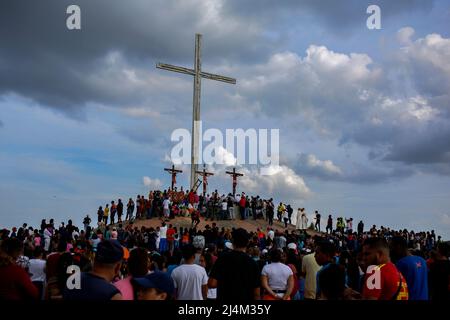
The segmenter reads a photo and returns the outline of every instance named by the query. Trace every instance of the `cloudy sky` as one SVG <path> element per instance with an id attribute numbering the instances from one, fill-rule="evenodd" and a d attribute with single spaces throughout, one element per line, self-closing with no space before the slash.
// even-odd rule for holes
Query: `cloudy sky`
<path id="1" fill-rule="evenodd" d="M 156 187 L 168 187 L 171 178 L 162 170 L 173 145 L 169 137 L 175 128 L 191 128 L 192 94 L 192 77 L 156 69 L 155 64 L 162 61 L 192 68 L 195 32 L 203 34 L 203 70 L 235 77 L 237 85 L 203 80 L 201 113 L 204 128 L 269 128 L 280 129 L 280 169 L 273 176 L 261 176 L 255 167 L 240 167 L 246 175 L 240 180 L 239 190 L 304 207 L 309 214 L 318 209 L 324 215 L 352 217 L 365 223 L 416 230 L 432 230 L 450 239 L 450 1 L 428 0 L 341 0 L 282 0 L 278 1 L 260 0 L 132 0 L 38 1 L 4 0 L 0 7 L 0 225 L 10 227 L 26 221 L 36 224 L 42 218 L 55 218 L 57 222 L 73 217 L 78 222 L 86 213 L 94 216 L 98 206 L 117 198 L 128 199 Z M 366 7 L 375 3 L 381 7 L 382 30 L 368 30 Z M 224 174 L 225 167 L 215 167 L 216 175 L 210 179 L 210 188 L 230 192 L 232 182 Z M 66 9 L 72 3 L 81 7 L 81 30 L 68 30 Z M 187 171 L 177 179 L 187 187 L 189 175 Z"/>

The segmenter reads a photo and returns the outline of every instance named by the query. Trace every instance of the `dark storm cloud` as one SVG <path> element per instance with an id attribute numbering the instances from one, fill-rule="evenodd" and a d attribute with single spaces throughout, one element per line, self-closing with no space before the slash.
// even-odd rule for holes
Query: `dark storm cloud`
<path id="1" fill-rule="evenodd" d="M 132 0 L 128 1 L 92 0 L 43 0 L 39 1 L 8 0 L 0 2 L 0 94 L 11 92 L 30 98 L 42 105 L 49 106 L 71 113 L 77 113 L 82 105 L 92 102 L 120 105 L 139 102 L 142 98 L 134 90 L 124 93 L 117 90 L 118 83 L 125 81 L 118 75 L 100 84 L 88 78 L 109 67 L 102 64 L 106 55 L 111 52 L 121 52 L 130 66 L 143 68 L 150 73 L 159 72 L 153 67 L 156 61 L 192 66 L 194 32 L 205 33 L 204 52 L 204 63 L 230 61 L 236 64 L 262 61 L 274 52 L 279 42 L 265 35 L 266 22 L 282 25 L 286 16 L 295 18 L 298 12 L 309 14 L 335 29 L 339 26 L 354 23 L 352 18 L 365 12 L 367 1 L 253 1 L 227 1 L 223 2 L 203 1 Z M 431 8 L 432 1 L 401 0 L 397 1 L 378 1 L 388 17 L 404 11 Z M 66 27 L 66 7 L 74 3 L 81 7 L 81 31 L 69 31 Z"/>
<path id="2" fill-rule="evenodd" d="M 266 22 L 274 22 L 278 13 L 286 17 L 305 17 L 312 21 L 317 21 L 317 19 L 326 26 L 328 31 L 340 34 L 343 30 L 347 33 L 349 28 L 359 25 L 365 26 L 366 17 L 368 17 L 366 11 L 369 5 L 378 5 L 381 9 L 383 19 L 390 19 L 400 14 L 409 13 L 416 11 L 428 11 L 432 9 L 434 1 L 410 0 L 398 0 L 394 1 L 390 0 L 323 0 L 319 1 L 315 0 L 283 0 L 279 1 L 265 0 L 253 0 L 247 1 L 231 0 L 225 2 L 225 11 L 229 11 L 230 14 L 236 15 Z"/>
<path id="3" fill-rule="evenodd" d="M 408 129 L 408 126 L 384 124 L 373 128 L 367 121 L 367 111 L 377 110 L 376 99 L 361 100 L 360 95 L 366 91 L 373 91 L 373 96 L 390 94 L 382 83 L 392 84 L 377 73 L 376 67 L 368 57 L 354 56 L 343 57 L 330 51 L 334 49 L 317 47 L 304 57 L 293 54 L 279 53 L 279 41 L 267 36 L 266 31 L 283 33 L 287 29 L 285 23 L 306 17 L 314 23 L 314 28 L 323 28 L 336 33 L 365 21 L 365 10 L 370 3 L 381 5 L 383 19 L 419 10 L 426 11 L 432 9 L 433 1 L 406 0 L 390 1 L 331 1 L 293 1 L 207 1 L 193 0 L 173 1 L 161 0 L 147 1 L 141 0 L 119 1 L 99 0 L 93 1 L 43 0 L 39 1 L 7 0 L 0 3 L 0 94 L 14 93 L 73 116 L 79 116 L 87 103 L 105 104 L 114 107 L 147 107 L 162 114 L 174 105 L 172 112 L 179 114 L 182 107 L 191 103 L 193 85 L 184 81 L 185 76 L 170 74 L 155 69 L 155 61 L 192 66 L 194 33 L 204 33 L 203 57 L 204 67 L 225 65 L 232 70 L 240 69 L 233 76 L 239 77 L 241 84 L 238 89 L 243 101 L 242 109 L 247 102 L 260 106 L 271 117 L 303 117 L 321 130 L 329 131 L 343 143 L 356 143 L 369 148 L 372 159 L 400 162 L 408 164 L 444 163 L 448 160 L 450 135 L 443 125 L 440 130 L 433 122 L 427 130 Z M 425 96 L 440 95 L 431 104 L 449 106 L 445 97 L 449 82 L 444 69 L 429 70 L 437 67 L 421 55 L 424 43 L 418 43 L 417 48 L 411 47 L 410 59 L 402 62 L 411 73 L 407 75 L 419 93 Z M 359 167 L 354 175 L 346 173 L 339 175 L 314 166 L 306 173 L 326 179 L 341 179 L 355 181 L 384 181 L 384 177 L 406 175 L 408 170 L 388 172 L 374 172 Z M 81 7 L 82 31 L 69 31 L 66 27 L 66 7 L 74 3 Z M 148 142 L 152 132 L 146 131 L 140 136 L 130 128 L 120 132 L 135 141 Z M 332 73 L 322 66 L 333 59 L 343 66 Z M 435 39 L 424 47 L 432 51 L 425 57 L 433 56 Z M 449 109 L 440 108 L 441 114 L 449 116 Z M 181 113 L 187 117 L 191 114 L 185 107 Z M 265 81 L 275 74 L 278 80 Z M 271 61 L 265 70 L 261 70 L 267 61 Z M 442 61 L 448 60 L 443 49 Z M 177 91 L 183 92 L 183 96 L 172 94 Z M 379 144 L 383 147 L 381 153 L 377 149 Z"/>
<path id="4" fill-rule="evenodd" d="M 366 184 L 385 183 L 398 180 L 407 178 L 411 176 L 415 173 L 414 169 L 410 167 L 399 165 L 392 165 L 391 168 L 387 167 L 383 168 L 384 169 L 375 168 L 363 165 L 356 165 L 354 168 L 348 169 L 348 173 L 342 177 L 340 181 L 361 184 Z"/>
<path id="5" fill-rule="evenodd" d="M 104 75 L 103 83 L 98 84 L 98 74 L 108 72 L 111 66 L 105 64 L 105 57 L 113 52 L 119 52 L 123 58 L 123 63 L 135 68 L 143 68 L 150 74 L 160 72 L 155 69 L 155 62 L 177 63 L 191 67 L 193 63 L 194 33 L 206 33 L 203 47 L 204 63 L 232 57 L 236 61 L 256 60 L 270 52 L 271 45 L 265 41 L 254 32 L 246 30 L 236 34 L 226 17 L 219 16 L 217 22 L 205 19 L 205 9 L 200 1 L 191 6 L 185 1 L 168 1 L 158 0 L 152 1 L 134 0 L 130 1 L 84 0 L 73 1 L 59 0 L 26 1 L 20 0 L 0 2 L 0 94 L 12 92 L 32 99 L 42 105 L 53 107 L 70 112 L 89 102 L 104 103 L 114 105 L 137 102 L 141 98 L 132 90 L 126 94 L 117 91 L 116 87 L 127 80 L 116 74 L 108 80 L 109 74 Z M 81 9 L 81 22 L 82 30 L 67 30 L 66 25 L 66 8 L 72 4 L 78 4 Z"/>
<path id="6" fill-rule="evenodd" d="M 318 159 L 315 155 L 307 154 L 300 154 L 294 159 L 288 159 L 287 164 L 293 168 L 296 173 L 302 176 L 316 178 L 323 181 L 333 181 L 360 184 L 374 184 L 385 183 L 396 180 L 409 177 L 415 173 L 415 170 L 406 165 L 399 165 L 393 162 L 384 163 L 382 168 L 367 165 L 359 163 L 348 163 L 345 168 L 341 168 L 329 160 L 324 160 Z"/>
<path id="7" fill-rule="evenodd" d="M 382 126 L 375 129 L 370 126 L 362 126 L 350 133 L 345 133 L 352 137 L 347 141 L 341 143 L 355 143 L 370 148 L 368 155 L 369 160 L 373 160 L 384 161 L 388 163 L 398 163 L 399 167 L 412 168 L 416 167 L 419 171 L 433 172 L 434 171 L 440 174 L 450 174 L 450 122 L 444 119 L 433 122 L 424 126 L 413 122 L 397 126 Z"/>
<path id="8" fill-rule="evenodd" d="M 398 137 L 394 142 L 389 152 L 384 158 L 385 160 L 396 161 L 400 161 L 409 164 L 426 164 L 430 163 L 445 164 L 450 168 L 450 122 L 446 121 L 434 122 L 426 132 L 418 132 L 411 128 L 402 133 L 402 137 Z"/>

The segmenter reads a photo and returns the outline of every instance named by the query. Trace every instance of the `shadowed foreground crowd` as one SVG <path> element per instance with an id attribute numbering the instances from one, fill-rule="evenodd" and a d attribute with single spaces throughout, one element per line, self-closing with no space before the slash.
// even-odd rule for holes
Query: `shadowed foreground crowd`
<path id="1" fill-rule="evenodd" d="M 350 220 L 344 225 L 340 218 L 335 229 L 332 224 L 332 216 L 328 217 L 326 233 L 307 231 L 304 225 L 291 232 L 281 226 L 277 229 L 269 217 L 277 212 L 278 219 L 287 225 L 290 218 L 285 209 L 275 209 L 270 198 L 259 208 L 259 197 L 248 199 L 243 193 L 240 199 L 214 195 L 201 201 L 189 192 L 183 197 L 173 193 L 151 192 L 147 203 L 129 200 L 124 221 L 122 217 L 124 210 L 122 201 L 99 209 L 97 227 L 91 227 L 91 219 L 87 215 L 81 230 L 70 221 L 55 228 L 54 220 L 43 221 L 39 230 L 24 224 L 20 229 L 0 230 L 0 299 L 17 300 L 152 300 L 156 299 L 242 301 L 261 300 L 304 300 L 308 299 L 339 300 L 450 300 L 450 251 L 448 242 L 444 242 L 432 232 L 415 233 L 407 230 L 397 231 L 374 226 L 366 232 L 361 221 L 355 233 Z M 250 217 L 268 220 L 266 229 L 249 230 L 219 227 L 220 221 L 212 222 L 201 230 L 197 227 L 200 219 L 235 219 L 231 214 L 235 209 L 243 220 Z M 161 224 L 158 228 L 135 227 L 133 221 L 137 218 L 150 218 L 161 217 Z M 181 214 L 188 214 L 193 220 L 190 228 L 178 228 L 170 223 L 170 219 Z M 117 217 L 120 223 L 112 226 L 104 219 L 106 207 L 108 218 Z M 320 225 L 320 214 L 316 213 L 316 230 Z"/>

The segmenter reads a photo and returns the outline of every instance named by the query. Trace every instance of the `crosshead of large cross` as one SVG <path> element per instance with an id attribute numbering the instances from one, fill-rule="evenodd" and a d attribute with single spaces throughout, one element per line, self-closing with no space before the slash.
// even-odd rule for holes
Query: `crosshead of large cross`
<path id="1" fill-rule="evenodd" d="M 200 109 L 201 87 L 201 78 L 224 82 L 232 84 L 236 84 L 236 79 L 220 75 L 208 73 L 201 70 L 201 34 L 196 34 L 195 41 L 195 52 L 194 69 L 185 68 L 168 64 L 157 63 L 156 67 L 160 69 L 186 74 L 194 76 L 193 103 L 193 116 L 192 120 L 191 164 L 190 187 L 192 190 L 198 178 L 198 168 L 199 138 Z"/>

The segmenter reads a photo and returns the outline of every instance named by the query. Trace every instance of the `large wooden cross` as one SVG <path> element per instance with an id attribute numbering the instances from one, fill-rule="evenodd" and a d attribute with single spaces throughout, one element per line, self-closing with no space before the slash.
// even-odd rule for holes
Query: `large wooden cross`
<path id="1" fill-rule="evenodd" d="M 191 138 L 192 139 L 191 146 L 191 164 L 190 187 L 192 190 L 198 178 L 198 157 L 199 149 L 198 144 L 200 139 L 199 134 L 200 108 L 201 86 L 201 78 L 204 78 L 228 83 L 232 84 L 236 84 L 236 79 L 224 76 L 208 73 L 201 70 L 201 34 L 196 34 L 195 41 L 195 52 L 194 69 L 185 68 L 168 64 L 157 63 L 156 67 L 161 69 L 190 75 L 194 77 L 193 102 L 193 112 Z"/>
<path id="2" fill-rule="evenodd" d="M 164 170 L 170 173 L 171 173 L 172 178 L 171 181 L 171 191 L 175 190 L 174 189 L 174 185 L 176 184 L 176 177 L 177 173 L 182 173 L 182 170 L 177 169 L 176 170 L 174 165 L 172 165 L 172 168 L 164 168 Z"/>
<path id="3" fill-rule="evenodd" d="M 207 183 L 208 176 L 210 176 L 214 175 L 214 173 L 206 171 L 205 164 L 202 171 L 197 171 L 197 175 L 198 174 L 203 177 L 203 197 L 205 197 L 207 191 L 207 187 L 208 181 Z"/>
<path id="4" fill-rule="evenodd" d="M 233 196 L 235 196 L 236 192 L 237 181 L 237 177 L 241 176 L 245 175 L 244 174 L 236 172 L 236 168 L 234 166 L 233 171 L 226 171 L 226 174 L 228 174 L 232 176 L 232 182 Z"/>

